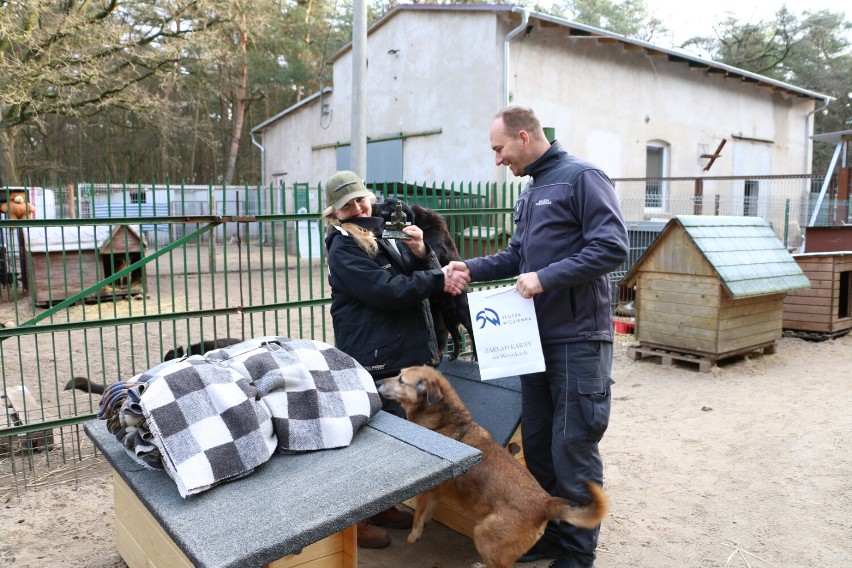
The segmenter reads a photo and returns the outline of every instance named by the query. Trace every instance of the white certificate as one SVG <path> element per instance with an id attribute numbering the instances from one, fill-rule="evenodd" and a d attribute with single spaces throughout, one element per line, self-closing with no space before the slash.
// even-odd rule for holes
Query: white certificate
<path id="1" fill-rule="evenodd" d="M 544 371 L 545 365 L 533 300 L 523 298 L 513 286 L 470 293 L 468 299 L 481 379 L 486 380 Z"/>

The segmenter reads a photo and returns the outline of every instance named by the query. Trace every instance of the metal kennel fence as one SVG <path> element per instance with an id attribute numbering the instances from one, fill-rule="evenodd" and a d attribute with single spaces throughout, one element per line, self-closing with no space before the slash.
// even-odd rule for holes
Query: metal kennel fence
<path id="1" fill-rule="evenodd" d="M 99 395 L 64 388 L 73 377 L 83 377 L 100 384 L 125 380 L 159 363 L 170 349 L 217 338 L 280 335 L 333 342 L 326 275 L 320 185 L 300 184 L 266 187 L 76 184 L 35 190 L 36 219 L 2 220 L 0 235 L 0 497 L 49 483 L 76 483 L 90 475 L 103 474 L 102 463 L 80 426 L 97 415 Z M 505 248 L 512 231 L 512 206 L 522 188 L 521 184 L 373 184 L 372 189 L 381 197 L 396 197 L 431 208 L 443 215 L 464 259 Z M 741 214 L 752 211 L 734 190 L 743 179 L 705 178 L 700 196 L 696 196 L 696 179 L 665 179 L 665 207 L 645 208 L 645 180 L 614 180 L 628 223 L 631 245 L 629 261 L 612 273 L 617 320 L 630 323 L 630 292 L 618 288 L 618 280 L 652 242 L 668 217 L 676 213 Z M 816 177 L 761 178 L 762 201 L 752 212 L 767 215 L 782 241 L 796 247 L 802 224 L 811 212 L 813 199 L 788 197 L 801 189 L 820 185 Z M 831 219 L 848 205 L 825 200 L 825 219 Z M 630 326 L 619 326 L 618 346 L 624 348 L 631 343 Z M 775 186 L 786 197 L 769 200 Z"/>

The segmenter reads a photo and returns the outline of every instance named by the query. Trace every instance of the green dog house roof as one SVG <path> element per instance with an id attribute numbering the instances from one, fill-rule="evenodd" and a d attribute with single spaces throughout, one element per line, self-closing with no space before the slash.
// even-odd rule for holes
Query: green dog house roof
<path id="1" fill-rule="evenodd" d="M 654 256 L 662 243 L 677 231 L 682 231 L 718 277 L 727 292 L 734 298 L 780 293 L 810 287 L 810 282 L 791 254 L 786 249 L 766 220 L 756 217 L 679 215 L 672 218 L 645 252 L 625 275 L 620 286 L 633 286 L 646 261 Z"/>

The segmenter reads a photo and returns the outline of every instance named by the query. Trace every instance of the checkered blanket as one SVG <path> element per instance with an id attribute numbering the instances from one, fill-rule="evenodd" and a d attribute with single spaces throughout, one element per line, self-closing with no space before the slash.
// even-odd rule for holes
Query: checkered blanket
<path id="1" fill-rule="evenodd" d="M 107 428 L 117 439 L 122 445 L 130 456 L 146 468 L 153 469 L 163 469 L 159 450 L 153 443 L 153 438 L 148 428 L 139 403 L 141 394 L 146 385 L 141 382 L 117 382 L 108 386 L 101 399 L 98 417 L 107 421 Z"/>
<path id="2" fill-rule="evenodd" d="M 278 450 L 282 452 L 305 451 L 343 447 L 350 443 L 353 435 L 381 409 L 381 401 L 372 378 L 366 370 L 351 357 L 327 344 L 311 340 L 294 340 L 283 337 L 262 337 L 206 353 L 207 360 L 227 365 L 242 376 L 249 378 L 261 401 L 268 408 L 278 440 Z"/>
<path id="3" fill-rule="evenodd" d="M 350 443 L 354 435 L 382 406 L 372 378 L 355 360 L 328 344 L 310 340 L 295 340 L 284 337 L 260 337 L 207 353 L 162 364 L 129 380 L 127 384 L 145 384 L 138 399 L 145 422 L 140 431 L 150 432 L 150 439 L 159 451 L 162 464 L 175 481 L 183 497 L 203 491 L 218 484 L 247 475 L 270 458 L 274 451 L 293 452 L 342 447 Z"/>

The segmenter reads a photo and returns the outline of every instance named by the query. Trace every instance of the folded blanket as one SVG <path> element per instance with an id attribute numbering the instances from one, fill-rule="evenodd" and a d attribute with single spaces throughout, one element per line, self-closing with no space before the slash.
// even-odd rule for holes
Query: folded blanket
<path id="1" fill-rule="evenodd" d="M 271 336 L 256 338 L 208 353 L 166 362 L 111 388 L 102 399 L 99 417 L 108 420 L 108 426 L 135 459 L 148 467 L 157 459 L 175 481 L 181 496 L 185 497 L 249 474 L 277 450 L 283 452 L 309 451 L 347 446 L 356 432 L 380 410 L 381 402 L 371 375 L 353 359 L 336 348 L 322 342 Z"/>
<path id="2" fill-rule="evenodd" d="M 212 363 L 197 354 L 160 369 L 157 375 L 149 380 L 139 401 L 154 442 L 159 449 L 165 468 L 174 479 L 182 496 L 198 493 L 220 483 L 238 478 L 251 473 L 255 467 L 267 461 L 277 446 L 270 415 L 265 405 L 257 401 L 257 391 L 247 379 L 226 365 Z"/>
<path id="3" fill-rule="evenodd" d="M 366 370 L 352 358 L 336 348 L 318 341 L 277 337 L 260 337 L 238 344 L 209 352 L 205 356 L 210 361 L 227 361 L 228 366 L 250 380 L 252 385 L 257 388 L 260 399 L 269 408 L 278 442 L 278 449 L 283 452 L 317 450 L 348 446 L 356 432 L 381 408 L 381 401 L 372 378 Z"/>
<path id="4" fill-rule="evenodd" d="M 163 469 L 159 450 L 153 443 L 153 437 L 148 428 L 139 403 L 141 393 L 145 387 L 144 379 L 138 375 L 129 381 L 114 383 L 108 386 L 100 401 L 98 417 L 107 421 L 107 428 L 123 446 L 130 457 L 145 467 L 151 469 Z"/>

